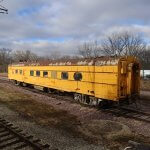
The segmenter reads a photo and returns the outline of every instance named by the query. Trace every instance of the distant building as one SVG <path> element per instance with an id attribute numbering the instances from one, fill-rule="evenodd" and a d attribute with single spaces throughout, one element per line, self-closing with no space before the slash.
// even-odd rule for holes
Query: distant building
<path id="1" fill-rule="evenodd" d="M 141 70 L 140 73 L 141 77 L 148 78 L 150 78 L 150 70 Z"/>

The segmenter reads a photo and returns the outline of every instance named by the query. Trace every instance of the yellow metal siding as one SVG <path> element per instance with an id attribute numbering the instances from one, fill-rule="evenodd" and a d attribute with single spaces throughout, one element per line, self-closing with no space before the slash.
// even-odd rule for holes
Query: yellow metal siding
<path id="1" fill-rule="evenodd" d="M 116 101 L 117 100 L 123 96 L 126 97 L 127 95 L 131 95 L 131 77 L 130 73 L 129 64 L 134 63 L 138 63 L 135 59 L 131 58 L 127 59 L 120 59 L 116 65 L 94 66 L 9 66 L 9 75 L 8 73 L 9 79 L 11 79 L 16 80 L 22 82 L 28 83 L 45 87 L 57 89 L 64 91 L 81 93 L 83 94 L 90 95 L 94 96 L 98 98 L 112 100 Z M 82 80 L 80 81 L 75 81 L 74 78 L 74 72 L 78 72 L 82 73 Z M 63 72 L 68 72 L 68 80 L 65 80 L 61 79 L 61 73 Z M 57 74 L 56 80 L 51 76 L 51 72 L 56 70 Z M 15 74 L 14 72 L 16 69 L 21 70 L 23 70 L 23 74 Z M 48 71 L 48 77 L 43 77 L 43 71 Z M 36 77 L 36 70 L 40 71 L 40 77 Z M 34 70 L 34 76 L 30 76 L 30 70 Z M 139 83 L 136 84 L 139 85 Z"/>
<path id="2" fill-rule="evenodd" d="M 9 67 L 9 78 L 12 79 L 22 82 L 28 83 L 45 87 L 53 88 L 65 91 L 71 92 L 75 92 L 84 94 L 91 95 L 101 98 L 109 99 L 116 99 L 117 94 L 113 94 L 111 98 L 110 98 L 110 94 L 108 97 L 108 93 L 112 93 L 111 91 L 115 91 L 116 91 L 117 83 L 117 70 L 116 66 L 107 66 L 103 67 L 85 66 L 44 66 L 42 67 L 38 66 L 34 66 L 28 67 L 30 66 L 20 67 Z M 81 72 L 82 74 L 82 81 L 74 81 L 74 73 L 76 72 Z M 11 68 L 20 70 L 24 70 L 24 75 L 14 74 L 12 74 L 12 70 Z M 68 80 L 65 80 L 61 79 L 61 72 L 68 72 L 69 75 Z M 52 79 L 51 75 L 51 71 L 57 71 L 57 79 Z M 48 71 L 48 77 L 43 77 L 43 71 Z M 36 70 L 38 70 L 41 72 L 39 77 L 36 76 Z M 30 76 L 30 70 L 34 70 L 34 76 Z M 95 71 L 96 73 L 93 72 Z"/>
<path id="3" fill-rule="evenodd" d="M 114 100 L 118 100 L 117 93 L 117 85 L 102 84 L 95 84 L 95 97 L 98 97 L 102 99 Z"/>

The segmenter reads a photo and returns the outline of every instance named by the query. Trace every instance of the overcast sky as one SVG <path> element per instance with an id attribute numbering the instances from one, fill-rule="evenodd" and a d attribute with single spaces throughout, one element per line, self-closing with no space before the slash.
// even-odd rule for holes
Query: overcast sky
<path id="1" fill-rule="evenodd" d="M 105 36 L 111 33 L 126 30 L 134 32 L 138 32 L 143 34 L 147 40 L 150 38 L 150 0 L 5 0 L 0 4 L 8 8 L 9 12 L 8 14 L 0 14 L 0 47 L 9 48 L 16 50 L 31 50 L 36 53 L 40 55 L 49 55 L 51 51 L 61 51 L 62 54 L 71 54 L 76 52 L 77 47 L 81 42 L 86 41 L 90 41 L 99 40 Z"/>

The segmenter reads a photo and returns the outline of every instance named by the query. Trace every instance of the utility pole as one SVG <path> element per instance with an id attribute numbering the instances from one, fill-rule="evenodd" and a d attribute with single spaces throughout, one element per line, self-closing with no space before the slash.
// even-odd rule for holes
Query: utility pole
<path id="1" fill-rule="evenodd" d="M 7 10 L 4 6 L 0 5 L 0 13 L 7 14 L 8 14 L 8 8 Z M 3 1 L 4 0 L 1 0 L 0 3 Z"/>

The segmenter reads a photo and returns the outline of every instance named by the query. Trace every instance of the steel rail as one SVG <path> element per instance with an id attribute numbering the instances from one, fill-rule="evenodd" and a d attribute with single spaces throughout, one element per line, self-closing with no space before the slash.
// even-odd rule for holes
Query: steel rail
<path id="1" fill-rule="evenodd" d="M 40 141 L 42 140 L 38 139 L 34 139 L 33 136 L 28 136 L 25 134 L 21 132 L 23 131 L 18 129 L 20 128 L 16 127 L 13 127 L 13 124 L 11 124 L 5 120 L 0 118 L 0 130 L 1 128 L 0 133 L 0 149 L 7 148 L 11 146 L 15 146 L 16 147 L 13 149 L 23 149 L 25 147 L 29 147 L 33 149 L 34 150 L 49 150 L 49 145 L 47 144 L 41 144 Z M 18 145 L 16 146 L 14 145 Z"/>

